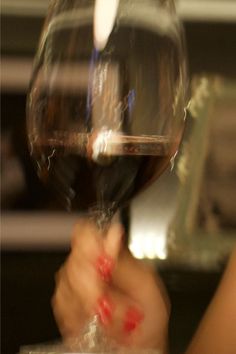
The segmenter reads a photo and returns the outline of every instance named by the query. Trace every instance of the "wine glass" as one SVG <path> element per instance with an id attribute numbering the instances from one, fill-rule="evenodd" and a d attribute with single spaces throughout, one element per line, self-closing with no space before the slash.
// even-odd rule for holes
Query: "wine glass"
<path id="1" fill-rule="evenodd" d="M 163 172 L 178 149 L 184 125 L 186 93 L 186 60 L 182 27 L 171 0 L 56 0 L 51 2 L 35 60 L 28 98 L 27 121 L 30 152 L 36 164 L 39 177 L 52 188 L 68 210 L 85 211 L 92 215 L 99 228 L 106 228 L 115 213 Z"/>
<path id="2" fill-rule="evenodd" d="M 125 0 L 75 1 L 55 0 L 52 4 L 44 27 L 35 61 L 28 102 L 28 133 L 31 153 L 36 162 L 39 176 L 54 189 L 67 209 L 92 210 L 97 216 L 98 223 L 108 222 L 116 210 L 161 174 L 178 148 L 184 121 L 185 93 L 186 81 L 185 56 L 181 26 L 170 1 L 129 1 Z"/>

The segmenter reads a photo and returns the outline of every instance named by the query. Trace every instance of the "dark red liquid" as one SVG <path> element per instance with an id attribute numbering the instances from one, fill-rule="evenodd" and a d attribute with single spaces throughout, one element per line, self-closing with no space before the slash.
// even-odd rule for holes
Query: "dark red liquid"
<path id="1" fill-rule="evenodd" d="M 53 144 L 35 144 L 33 155 L 37 162 L 39 175 L 43 181 L 49 185 L 57 194 L 67 209 L 86 210 L 94 206 L 116 209 L 122 204 L 123 205 L 147 186 L 150 182 L 161 174 L 168 164 L 170 157 L 163 147 L 162 155 L 159 141 L 158 155 L 147 155 L 137 154 L 136 149 L 139 144 L 136 141 L 136 148 L 130 147 L 127 154 L 123 154 L 108 156 L 100 156 L 97 162 L 76 151 L 75 146 L 63 145 Z M 147 144 L 142 143 L 142 149 L 148 152 Z"/>

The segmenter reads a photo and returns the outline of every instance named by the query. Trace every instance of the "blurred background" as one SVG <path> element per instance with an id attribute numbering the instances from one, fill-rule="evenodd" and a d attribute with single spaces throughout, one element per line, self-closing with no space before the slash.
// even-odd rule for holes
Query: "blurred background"
<path id="1" fill-rule="evenodd" d="M 132 202 L 131 208 L 124 211 L 124 219 L 127 229 L 129 247 L 136 257 L 150 260 L 161 274 L 168 289 L 172 303 L 172 313 L 170 325 L 170 349 L 173 354 L 182 353 L 198 323 L 217 286 L 228 256 L 236 240 L 236 190 L 235 186 L 236 170 L 236 45 L 236 0 L 202 0 L 178 0 L 177 9 L 185 27 L 191 89 L 191 100 L 183 142 L 174 163 L 157 182 Z M 69 247 L 69 235 L 78 215 L 67 213 L 55 202 L 54 198 L 39 181 L 28 154 L 25 127 L 25 106 L 27 89 L 31 73 L 32 63 L 49 0 L 2 0 L 1 7 L 1 208 L 2 315 L 2 353 L 11 354 L 16 353 L 21 345 L 49 341 L 59 336 L 50 308 L 50 299 L 54 286 L 54 274 L 66 257 Z"/>

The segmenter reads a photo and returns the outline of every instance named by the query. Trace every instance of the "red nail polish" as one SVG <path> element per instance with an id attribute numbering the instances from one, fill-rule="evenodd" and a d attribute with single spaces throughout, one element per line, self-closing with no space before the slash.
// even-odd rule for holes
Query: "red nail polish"
<path id="1" fill-rule="evenodd" d="M 144 316 L 139 310 L 132 306 L 130 306 L 127 310 L 125 316 L 124 322 L 124 326 L 123 328 L 126 333 L 129 333 L 135 330 L 137 327 L 142 321 L 144 317 Z"/>
<path id="2" fill-rule="evenodd" d="M 112 318 L 112 315 L 114 310 L 114 306 L 110 300 L 107 296 L 102 296 L 98 301 L 97 311 L 96 312 L 102 324 L 106 326 L 107 325 L 111 322 Z"/>
<path id="3" fill-rule="evenodd" d="M 107 255 L 101 255 L 103 256 L 99 256 L 96 263 L 96 268 L 99 274 L 104 281 L 108 282 L 111 280 L 112 276 L 112 272 L 114 267 L 114 263 L 112 259 L 112 258 Z"/>

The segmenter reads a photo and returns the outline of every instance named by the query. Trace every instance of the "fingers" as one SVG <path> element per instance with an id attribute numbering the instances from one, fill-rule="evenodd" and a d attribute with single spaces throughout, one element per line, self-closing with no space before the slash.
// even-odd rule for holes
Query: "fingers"
<path id="1" fill-rule="evenodd" d="M 79 333 L 81 329 L 90 317 L 91 317 L 96 313 L 97 303 L 98 299 L 103 295 L 105 284 L 99 277 L 95 268 L 92 264 L 83 262 L 81 263 L 74 259 L 71 254 L 65 264 L 60 271 L 58 276 L 55 293 L 52 300 L 53 311 L 61 333 L 62 333 L 63 337 L 71 337 Z"/>
<path id="2" fill-rule="evenodd" d="M 136 303 L 125 294 L 117 289 L 110 286 L 102 299 L 105 303 L 105 308 L 103 308 L 103 303 L 98 312 L 99 318 L 107 335 L 112 338 L 113 338 L 119 343 L 126 344 L 131 343 L 132 335 L 134 331 L 141 333 L 142 329 L 142 323 L 144 315 L 138 303 Z"/>
<path id="3" fill-rule="evenodd" d="M 52 302 L 55 316 L 61 332 L 64 337 L 77 335 L 92 315 L 97 314 L 108 335 L 122 343 L 130 345 L 134 344 L 140 346 L 163 347 L 162 341 L 166 336 L 169 313 L 168 303 L 165 298 L 161 283 L 157 284 L 156 279 L 150 270 L 139 261 L 135 260 L 128 251 L 122 247 L 122 239 L 124 231 L 120 223 L 112 224 L 105 234 L 98 230 L 94 223 L 88 220 L 81 220 L 75 228 L 72 238 L 70 255 L 62 268 L 58 273 L 55 293 Z"/>
<path id="4" fill-rule="evenodd" d="M 99 230 L 94 223 L 88 220 L 83 219 L 76 226 L 72 235 L 71 247 L 76 256 L 82 259 L 88 259 L 92 260 L 97 259 L 98 256 L 104 252 L 108 255 L 115 261 L 119 254 L 121 246 L 122 238 L 124 233 L 124 229 L 122 225 L 118 223 L 111 224 L 106 234 Z"/>
<path id="5" fill-rule="evenodd" d="M 118 264 L 114 271 L 113 277 L 113 281 L 116 287 L 117 287 L 127 294 L 133 299 L 138 302 L 142 303 L 145 298 L 149 296 L 153 293 L 160 301 L 164 301 L 166 307 L 169 307 L 168 297 L 163 284 L 157 273 L 152 270 L 148 265 L 141 261 L 134 258 L 128 250 L 124 250 L 121 255 L 119 259 Z M 141 288 L 141 292 L 136 290 Z"/>
<path id="6" fill-rule="evenodd" d="M 85 220 L 81 220 L 76 226 L 72 235 L 71 252 L 64 265 L 58 273 L 56 279 L 56 286 L 55 293 L 52 300 L 53 311 L 60 330 L 63 336 L 67 337 L 79 332 L 85 320 L 92 316 L 98 311 L 101 304 L 101 300 L 106 292 L 107 284 L 111 279 L 113 269 L 115 264 L 115 260 L 118 256 L 122 231 L 122 227 L 117 224 L 112 225 L 108 232 L 107 238 L 102 234 L 91 221 Z"/>
<path id="7" fill-rule="evenodd" d="M 83 260 L 89 260 L 91 261 L 97 258 L 100 253 L 103 252 L 102 238 L 102 234 L 97 228 L 95 224 L 89 220 L 85 219 L 81 219 L 77 224 L 74 229 L 72 234 L 71 243 L 71 251 L 76 258 L 80 258 Z"/>
<path id="8" fill-rule="evenodd" d="M 64 275 L 64 267 L 62 267 L 56 276 L 56 290 L 54 294 L 51 302 L 54 315 L 55 319 L 57 323 L 61 333 L 64 338 L 73 337 L 77 337 L 80 332 L 83 325 L 85 319 L 85 315 L 83 309 L 82 303 L 78 299 L 73 296 L 67 283 L 67 279 Z M 63 279 L 63 281 L 60 280 Z"/>
<path id="9" fill-rule="evenodd" d="M 118 266 L 115 268 L 113 276 L 113 282 L 114 286 L 124 293 L 137 304 L 145 316 L 139 330 L 136 329 L 132 334 L 132 341 L 141 346 L 145 346 L 148 343 L 154 347 L 164 347 L 166 341 L 170 311 L 170 307 L 167 294 L 166 293 L 163 285 L 157 274 L 152 272 L 149 267 L 138 260 L 134 259 L 128 251 L 124 251 L 120 257 L 118 262 Z"/>

